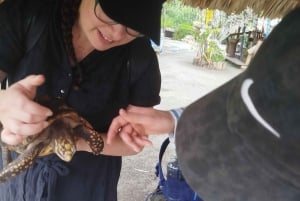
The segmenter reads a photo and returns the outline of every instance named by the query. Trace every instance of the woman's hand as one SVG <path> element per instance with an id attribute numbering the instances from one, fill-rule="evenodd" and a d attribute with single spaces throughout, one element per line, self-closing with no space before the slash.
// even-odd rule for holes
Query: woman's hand
<path id="1" fill-rule="evenodd" d="M 1 137 L 2 141 L 8 144 L 15 145 L 20 143 L 25 137 L 36 134 L 43 130 L 44 128 L 48 126 L 47 118 L 52 115 L 51 110 L 33 101 L 36 94 L 36 88 L 43 84 L 45 79 L 42 75 L 31 75 L 15 83 L 5 90 L 0 91 L 0 121 L 2 124 L 3 129 L 1 133 Z"/>
<path id="2" fill-rule="evenodd" d="M 140 150 L 143 146 L 147 146 L 151 144 L 151 142 L 146 135 L 153 134 L 163 134 L 172 132 L 174 129 L 174 121 L 172 116 L 169 111 L 165 111 L 159 110 L 152 108 L 139 107 L 133 106 L 128 106 L 127 110 L 121 109 L 118 116 L 113 120 L 109 129 L 107 137 L 107 143 L 110 144 L 118 134 L 122 139 L 122 140 L 134 150 L 136 151 Z"/>
<path id="3" fill-rule="evenodd" d="M 133 150 L 136 152 L 141 152 L 145 146 L 151 146 L 152 142 L 148 139 L 148 135 L 144 132 L 144 128 L 142 126 L 129 123 L 122 124 L 122 126 L 121 127 L 119 123 L 124 121 L 124 120 L 121 116 L 117 116 L 113 121 L 108 132 L 107 140 L 107 144 L 110 144 L 115 141 L 116 137 L 120 138 L 123 142 Z"/>

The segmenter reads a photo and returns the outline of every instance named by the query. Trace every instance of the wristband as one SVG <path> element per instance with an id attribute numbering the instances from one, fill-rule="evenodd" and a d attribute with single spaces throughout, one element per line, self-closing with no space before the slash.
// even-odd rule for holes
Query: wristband
<path id="1" fill-rule="evenodd" d="M 185 108 L 179 108 L 175 109 L 172 109 L 169 111 L 172 116 L 174 120 L 174 131 L 168 134 L 169 136 L 169 138 L 170 142 L 175 144 L 175 136 L 177 124 L 180 117 L 184 109 Z"/>

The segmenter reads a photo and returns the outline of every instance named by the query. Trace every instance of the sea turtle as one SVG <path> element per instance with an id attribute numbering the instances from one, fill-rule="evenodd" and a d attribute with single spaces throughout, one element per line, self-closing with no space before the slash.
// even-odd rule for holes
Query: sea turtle
<path id="1" fill-rule="evenodd" d="M 50 99 L 45 97 L 37 101 L 53 110 L 53 115 L 48 120 L 49 126 L 37 135 L 28 137 L 19 145 L 6 145 L 2 143 L 2 147 L 5 154 L 5 149 L 12 150 L 20 153 L 17 158 L 6 165 L 0 173 L 0 183 L 4 182 L 24 171 L 32 165 L 36 157 L 43 156 L 54 153 L 58 155 L 63 160 L 67 162 L 71 160 L 76 151 L 76 141 L 80 138 L 86 140 L 92 150 L 93 154 L 98 155 L 102 152 L 104 146 L 104 142 L 100 134 L 92 128 L 90 124 L 74 110 L 66 105 L 62 99 Z"/>

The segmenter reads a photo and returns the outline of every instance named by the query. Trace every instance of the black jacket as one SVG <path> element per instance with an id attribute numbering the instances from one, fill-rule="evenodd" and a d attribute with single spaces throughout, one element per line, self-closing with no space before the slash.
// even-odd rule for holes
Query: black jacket
<path id="1" fill-rule="evenodd" d="M 44 74 L 47 82 L 39 88 L 37 96 L 45 94 L 55 97 L 64 98 L 66 102 L 91 123 L 94 128 L 100 132 L 106 132 L 112 119 L 118 114 L 118 110 L 130 104 L 141 106 L 153 106 L 159 103 L 160 75 L 157 58 L 148 39 L 144 38 L 137 39 L 128 44 L 100 52 L 95 50 L 85 57 L 79 64 L 82 70 L 82 81 L 78 90 L 73 85 L 76 75 L 76 69 L 70 63 L 63 44 L 62 32 L 60 26 L 61 18 L 60 14 L 61 0 L 8 0 L 0 5 L 0 69 L 8 74 L 9 84 L 13 83 L 31 74 Z M 32 201 L 50 200 L 57 201 L 116 201 L 116 189 L 121 167 L 121 157 L 97 156 L 84 152 L 78 152 L 70 163 L 61 162 L 55 155 L 42 158 L 28 171 L 10 182 L 0 185 L 0 201 L 17 201 L 21 200 Z"/>

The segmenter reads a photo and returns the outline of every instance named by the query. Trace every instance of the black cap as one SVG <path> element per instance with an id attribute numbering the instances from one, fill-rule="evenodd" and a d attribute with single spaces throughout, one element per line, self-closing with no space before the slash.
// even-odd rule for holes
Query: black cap
<path id="1" fill-rule="evenodd" d="M 177 127 L 176 140 L 176 148 L 180 167 L 186 180 L 195 191 L 206 201 L 230 200 L 239 201 L 300 201 L 300 195 L 300 61 L 300 10 L 297 9 L 285 17 L 274 29 L 259 49 L 249 66 L 245 71 L 225 84 L 191 104 L 183 113 Z"/>
<path id="2" fill-rule="evenodd" d="M 126 26 L 138 31 L 153 40 L 156 44 L 160 45 L 161 14 L 162 6 L 165 0 L 145 0 L 147 1 L 141 0 L 99 0 L 101 6 L 106 15 L 112 19 Z"/>

